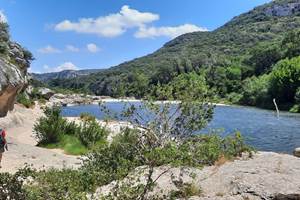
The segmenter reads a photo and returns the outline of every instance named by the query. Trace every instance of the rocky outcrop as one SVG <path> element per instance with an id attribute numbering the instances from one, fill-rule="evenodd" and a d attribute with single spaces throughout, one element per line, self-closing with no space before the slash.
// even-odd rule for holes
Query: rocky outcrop
<path id="1" fill-rule="evenodd" d="M 0 117 L 2 117 L 6 115 L 8 111 L 13 109 L 13 105 L 14 105 L 17 94 L 27 85 L 27 76 L 26 74 L 27 68 L 21 68 L 17 65 L 11 63 L 5 59 L 1 58 L 0 59 Z"/>
<path id="2" fill-rule="evenodd" d="M 81 94 L 65 94 L 67 95 L 61 94 L 54 94 L 49 100 L 48 104 L 51 106 L 52 105 L 60 105 L 64 106 L 71 105 L 91 104 L 94 102 L 96 102 L 93 97 L 93 96 Z"/>
<path id="3" fill-rule="evenodd" d="M 37 91 L 40 93 L 41 97 L 42 97 L 48 100 L 55 94 L 55 92 L 48 88 L 41 88 Z"/>
<path id="4" fill-rule="evenodd" d="M 155 168 L 153 175 L 153 181 L 159 176 L 153 191 L 148 194 L 148 199 L 152 199 L 153 196 L 157 195 L 161 197 L 175 191 L 180 191 L 184 185 L 194 188 L 194 191 L 199 191 L 199 194 L 183 199 L 198 200 L 262 200 L 272 200 L 276 199 L 285 200 L 290 199 L 295 200 L 299 199 L 300 189 L 300 159 L 289 155 L 264 152 L 259 152 L 252 158 L 243 158 L 232 162 L 228 162 L 220 166 L 216 166 L 206 167 L 202 169 L 188 168 L 176 168 L 165 166 Z M 147 171 L 145 167 L 140 167 L 118 184 L 125 184 L 132 187 L 141 184 L 145 185 L 146 181 Z M 109 194 L 116 186 L 117 182 L 99 188 L 91 199 L 98 199 Z"/>
<path id="5" fill-rule="evenodd" d="M 27 70 L 30 64 L 31 56 L 29 52 L 25 50 L 18 44 L 14 42 L 7 41 L 3 39 L 3 35 L 7 34 L 7 30 L 1 30 L 7 28 L 1 24 L 0 31 L 1 35 L 0 39 L 0 43 L 2 48 L 0 54 L 0 117 L 4 117 L 10 109 L 11 111 L 14 105 L 17 94 L 27 85 L 28 78 L 27 75 Z"/>
<path id="6" fill-rule="evenodd" d="M 300 147 L 298 148 L 296 148 L 293 153 L 294 155 L 295 156 L 300 158 Z"/>
<path id="7" fill-rule="evenodd" d="M 274 6 L 270 7 L 269 7 L 265 10 L 265 14 L 268 16 L 275 16 L 280 17 L 289 16 L 294 14 L 300 11 L 300 2 L 299 0 L 295 0 L 289 3 L 279 4 L 275 4 Z"/>

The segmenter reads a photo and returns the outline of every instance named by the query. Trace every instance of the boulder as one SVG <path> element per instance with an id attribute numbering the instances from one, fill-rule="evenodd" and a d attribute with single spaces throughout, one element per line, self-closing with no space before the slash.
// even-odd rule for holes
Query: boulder
<path id="1" fill-rule="evenodd" d="M 46 88 L 40 88 L 38 91 L 42 97 L 48 100 L 56 93 L 50 89 Z"/>
<path id="2" fill-rule="evenodd" d="M 294 155 L 295 156 L 300 158 L 300 147 L 298 148 L 296 148 L 293 153 Z"/>

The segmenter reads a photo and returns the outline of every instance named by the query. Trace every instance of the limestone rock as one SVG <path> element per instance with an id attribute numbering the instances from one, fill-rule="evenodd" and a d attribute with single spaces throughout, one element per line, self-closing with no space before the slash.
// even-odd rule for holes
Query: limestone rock
<path id="1" fill-rule="evenodd" d="M 50 89 L 46 88 L 40 88 L 38 91 L 42 97 L 43 97 L 48 100 L 56 93 Z"/>
<path id="2" fill-rule="evenodd" d="M 0 117 L 4 117 L 10 109 L 11 110 L 12 110 L 14 105 L 17 94 L 27 85 L 27 68 L 22 69 L 18 66 L 9 62 L 6 60 L 0 57 Z"/>
<path id="3" fill-rule="evenodd" d="M 295 13 L 300 11 L 300 2 L 294 1 L 296 2 L 292 2 L 283 4 L 275 4 L 274 6 L 270 7 L 269 7 L 265 10 L 265 14 L 269 16 L 276 16 L 280 17 L 287 16 L 295 14 Z"/>
<path id="4" fill-rule="evenodd" d="M 31 53 L 23 48 L 17 43 L 9 40 L 8 26 L 0 20 L 0 44 L 2 48 L 0 55 L 0 117 L 6 116 L 7 112 L 13 108 L 17 94 L 27 86 L 28 80 L 27 70 L 30 66 L 30 62 L 33 58 Z"/>
<path id="5" fill-rule="evenodd" d="M 295 149 L 293 154 L 295 154 L 293 155 L 300 158 L 300 147 Z"/>
<path id="6" fill-rule="evenodd" d="M 175 168 L 164 166 L 155 168 L 153 176 L 154 181 L 160 175 L 153 191 L 147 194 L 149 200 L 153 194 L 157 194 L 161 196 L 170 192 L 181 190 L 177 183 L 184 184 L 190 184 L 202 191 L 200 194 L 189 198 L 191 200 L 242 200 L 246 199 L 251 200 L 266 200 L 299 199 L 300 189 L 300 159 L 290 155 L 265 152 L 259 152 L 252 158 L 245 159 L 245 158 L 231 162 L 228 162 L 221 166 L 204 167 L 202 170 L 193 168 Z M 139 167 L 126 178 L 119 183 L 133 186 L 146 183 L 147 168 L 143 167 Z M 109 194 L 116 185 L 116 181 L 109 184 L 98 189 L 94 196 L 90 196 L 91 199 L 98 199 Z"/>

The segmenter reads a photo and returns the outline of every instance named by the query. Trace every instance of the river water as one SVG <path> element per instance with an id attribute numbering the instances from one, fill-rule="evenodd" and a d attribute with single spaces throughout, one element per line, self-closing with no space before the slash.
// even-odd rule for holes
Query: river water
<path id="1" fill-rule="evenodd" d="M 263 151 L 270 151 L 286 153 L 291 153 L 296 147 L 300 147 L 300 114 L 293 114 L 281 111 L 279 119 L 274 111 L 238 106 L 216 106 L 213 119 L 205 130 L 201 132 L 206 132 L 211 129 L 217 129 L 220 134 L 224 136 L 232 133 L 237 130 L 241 132 L 245 138 L 247 143 L 253 146 L 258 150 Z M 63 116 L 75 117 L 80 115 L 83 112 L 87 112 L 95 116 L 99 119 L 103 119 L 105 115 L 100 109 L 99 105 L 81 105 L 77 106 L 64 107 L 62 111 Z M 116 113 L 120 113 L 124 107 L 124 103 L 120 102 L 114 102 L 110 103 L 107 103 L 107 107 Z"/>

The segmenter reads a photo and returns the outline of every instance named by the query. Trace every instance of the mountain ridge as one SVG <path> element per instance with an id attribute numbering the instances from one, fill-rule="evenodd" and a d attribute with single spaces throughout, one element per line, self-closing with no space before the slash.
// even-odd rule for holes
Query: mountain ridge
<path id="1" fill-rule="evenodd" d="M 30 75 L 35 79 L 39 81 L 49 81 L 53 79 L 66 79 L 75 78 L 81 76 L 85 76 L 90 74 L 99 72 L 105 70 L 103 69 L 86 69 L 82 70 L 65 70 L 58 72 L 39 73 L 31 73 Z"/>
<path id="2" fill-rule="evenodd" d="M 253 75 L 253 66 L 247 64 L 247 59 L 251 57 L 256 47 L 263 45 L 267 47 L 280 43 L 285 36 L 287 32 L 300 28 L 300 0 L 276 0 L 271 2 L 257 7 L 250 11 L 235 17 L 227 23 L 213 31 L 207 32 L 195 32 L 182 35 L 164 44 L 163 47 L 148 55 L 125 62 L 98 73 L 94 73 L 87 76 L 58 81 L 49 84 L 52 86 L 75 89 L 82 88 L 98 95 L 119 96 L 135 96 L 140 97 L 149 92 L 149 89 L 158 84 L 166 84 L 180 74 L 194 71 L 205 70 L 217 67 L 224 67 L 236 65 L 241 69 L 243 78 Z M 140 85 L 141 81 L 145 81 L 142 95 L 137 89 L 141 90 Z"/>

